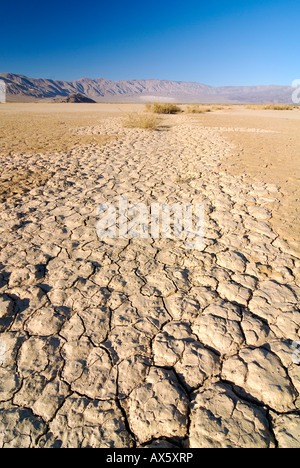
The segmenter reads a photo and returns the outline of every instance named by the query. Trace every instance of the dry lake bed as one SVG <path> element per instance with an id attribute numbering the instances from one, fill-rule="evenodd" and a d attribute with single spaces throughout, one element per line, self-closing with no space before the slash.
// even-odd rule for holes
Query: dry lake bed
<path id="1" fill-rule="evenodd" d="M 278 111 L 249 106 L 211 106 L 210 113 L 165 115 L 156 130 L 124 127 L 128 113 L 146 114 L 144 104 L 101 104 L 9 103 L 0 105 L 0 294 L 0 447 L 89 447 L 112 448 L 154 447 L 168 448 L 233 447 L 273 448 L 300 447 L 300 317 L 299 313 L 300 271 L 299 179 L 300 175 L 300 109 Z M 117 206 L 122 195 L 130 206 L 177 206 L 204 204 L 204 238 L 202 248 L 188 248 L 183 239 L 173 236 L 129 235 L 100 238 L 96 228 L 99 218 L 99 204 Z"/>

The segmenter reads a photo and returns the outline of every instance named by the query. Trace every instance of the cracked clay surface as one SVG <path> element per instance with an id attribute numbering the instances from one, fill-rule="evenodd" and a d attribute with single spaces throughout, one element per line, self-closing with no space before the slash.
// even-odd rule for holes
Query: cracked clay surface
<path id="1" fill-rule="evenodd" d="M 119 118 L 109 118 L 83 132 L 120 136 L 101 147 L 90 147 L 49 155 L 15 155 L 2 158 L 3 171 L 23 170 L 48 174 L 41 185 L 13 195 L 1 204 L 0 245 L 0 447 L 191 447 L 300 447 L 300 377 L 298 352 L 295 344 L 299 339 L 300 258 L 268 224 L 281 190 L 272 184 L 247 183 L 243 177 L 220 171 L 220 161 L 232 151 L 225 135 L 215 129 L 193 126 L 185 116 L 174 116 L 172 128 L 160 131 L 124 129 Z M 205 203 L 205 237 L 203 250 L 187 249 L 180 239 L 98 239 L 96 230 L 98 204 L 106 202 L 118 204 L 119 195 L 126 195 L 129 203 Z"/>

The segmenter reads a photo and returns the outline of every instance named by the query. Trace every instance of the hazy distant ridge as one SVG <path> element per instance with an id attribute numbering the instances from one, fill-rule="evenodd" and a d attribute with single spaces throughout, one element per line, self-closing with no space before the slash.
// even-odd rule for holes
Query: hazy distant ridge
<path id="1" fill-rule="evenodd" d="M 199 83 L 163 80 L 133 80 L 111 81 L 103 78 L 95 79 L 84 78 L 79 80 L 70 82 L 47 79 L 35 79 L 9 73 L 0 74 L 0 78 L 7 83 L 7 99 L 15 101 L 42 100 L 57 100 L 72 94 L 81 93 L 98 102 L 143 102 L 157 100 L 183 102 L 239 103 L 266 103 L 271 102 L 292 103 L 291 99 L 294 88 L 287 86 L 253 86 L 231 87 L 214 87 Z"/>

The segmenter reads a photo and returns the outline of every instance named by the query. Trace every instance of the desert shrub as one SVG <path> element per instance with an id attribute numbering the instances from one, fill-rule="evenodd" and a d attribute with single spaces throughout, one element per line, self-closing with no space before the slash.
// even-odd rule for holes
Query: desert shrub
<path id="1" fill-rule="evenodd" d="M 297 108 L 297 106 L 285 104 L 275 104 L 269 103 L 271 104 L 251 104 L 246 106 L 246 109 L 259 110 L 292 110 L 296 108 Z"/>
<path id="2" fill-rule="evenodd" d="M 128 114 L 126 119 L 123 123 L 123 126 L 127 128 L 138 128 L 155 130 L 158 129 L 161 123 L 161 119 L 157 116 L 149 114 L 133 113 L 129 113 L 131 114 Z"/>
<path id="3" fill-rule="evenodd" d="M 211 109 L 207 107 L 202 107 L 198 104 L 190 106 L 189 105 L 186 109 L 186 112 L 189 113 L 197 113 L 201 114 L 204 113 L 211 112 Z"/>
<path id="4" fill-rule="evenodd" d="M 147 104 L 147 107 L 146 105 L 147 110 L 158 114 L 173 114 L 181 112 L 181 108 L 175 104 L 171 103 L 161 103 L 155 102 L 157 103 Z"/>
<path id="5" fill-rule="evenodd" d="M 293 110 L 294 108 L 294 106 L 293 105 L 281 104 L 268 104 L 263 107 L 263 109 L 268 110 Z"/>

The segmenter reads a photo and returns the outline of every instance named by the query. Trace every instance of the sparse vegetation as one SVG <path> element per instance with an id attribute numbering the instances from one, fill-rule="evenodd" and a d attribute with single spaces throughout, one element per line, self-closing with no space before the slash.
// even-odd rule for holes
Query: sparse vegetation
<path id="1" fill-rule="evenodd" d="M 297 106 L 285 104 L 274 104 L 270 103 L 272 104 L 257 104 L 249 105 L 248 104 L 247 109 L 258 110 L 278 110 L 280 111 L 297 109 L 299 107 Z"/>
<path id="2" fill-rule="evenodd" d="M 191 104 L 193 105 L 188 105 L 185 110 L 186 113 L 199 114 L 207 113 L 220 110 L 229 109 L 231 108 L 227 105 L 224 106 L 208 104 Z"/>
<path id="3" fill-rule="evenodd" d="M 147 111 L 159 114 L 175 114 L 183 111 L 182 110 L 181 108 L 175 104 L 171 103 L 161 103 L 155 102 L 157 103 L 150 103 L 146 104 L 146 107 Z"/>
<path id="4" fill-rule="evenodd" d="M 135 112 L 133 113 L 128 114 L 126 119 L 123 123 L 123 126 L 127 128 L 137 128 L 153 130 L 157 130 L 161 124 L 162 120 L 160 117 L 150 114 L 143 114 Z"/>
<path id="5" fill-rule="evenodd" d="M 266 110 L 292 110 L 296 107 L 292 105 L 280 104 L 269 104 L 262 107 Z"/>
<path id="6" fill-rule="evenodd" d="M 211 108 L 207 107 L 200 106 L 199 104 L 194 104 L 196 105 L 188 106 L 187 107 L 185 112 L 188 113 L 196 114 L 194 113 L 200 114 L 204 113 L 211 112 Z"/>

